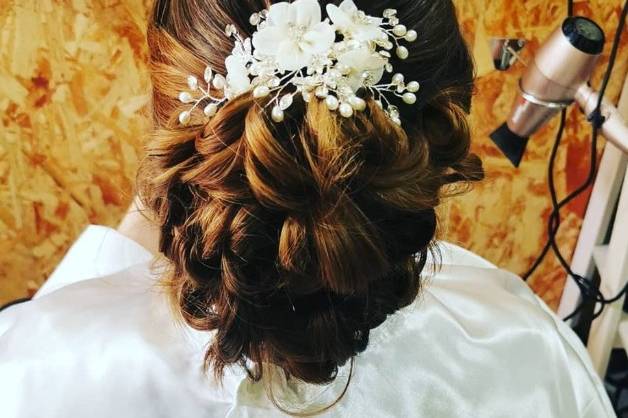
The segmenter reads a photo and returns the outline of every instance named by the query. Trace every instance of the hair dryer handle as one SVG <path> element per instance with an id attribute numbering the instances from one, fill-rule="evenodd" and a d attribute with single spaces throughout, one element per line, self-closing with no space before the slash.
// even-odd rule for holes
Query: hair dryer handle
<path id="1" fill-rule="evenodd" d="M 601 108 L 601 112 L 605 119 L 604 123 L 601 127 L 601 134 L 610 142 L 625 153 L 628 154 L 628 126 L 616 107 L 604 98 Z M 592 114 L 596 107 L 599 98 L 599 94 L 586 84 L 583 84 L 577 91 L 575 98 L 584 113 L 588 116 Z"/>

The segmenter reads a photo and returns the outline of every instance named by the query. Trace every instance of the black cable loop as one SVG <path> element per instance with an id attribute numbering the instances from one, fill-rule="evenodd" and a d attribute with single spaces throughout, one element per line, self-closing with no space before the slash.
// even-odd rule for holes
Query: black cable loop
<path id="1" fill-rule="evenodd" d="M 575 282 L 582 295 L 582 300 L 578 307 L 563 319 L 569 320 L 579 313 L 589 301 L 595 301 L 599 306 L 598 310 L 594 312 L 593 318 L 597 318 L 602 312 L 605 306 L 618 300 L 628 291 L 628 282 L 618 294 L 610 298 L 606 299 L 599 289 L 594 286 L 592 281 L 574 272 L 560 251 L 556 242 L 556 236 L 561 225 L 560 212 L 562 208 L 584 192 L 593 184 L 597 170 L 597 148 L 599 132 L 606 119 L 602 114 L 601 109 L 604 97 L 614 68 L 623 31 L 628 13 L 628 0 L 623 5 L 618 27 L 614 37 L 608 64 L 602 82 L 597 103 L 595 109 L 587 118 L 593 128 L 591 144 L 591 159 L 589 173 L 585 182 L 578 187 L 562 200 L 558 201 L 555 188 L 553 172 L 558 149 L 563 135 L 566 117 L 566 111 L 561 112 L 561 122 L 551 153 L 548 169 L 550 194 L 552 198 L 552 205 L 553 209 L 548 220 L 548 239 L 540 254 L 527 272 L 522 276 L 524 280 L 528 280 L 545 258 L 551 248 L 562 267 Z M 568 16 L 573 16 L 573 0 L 568 0 Z"/>

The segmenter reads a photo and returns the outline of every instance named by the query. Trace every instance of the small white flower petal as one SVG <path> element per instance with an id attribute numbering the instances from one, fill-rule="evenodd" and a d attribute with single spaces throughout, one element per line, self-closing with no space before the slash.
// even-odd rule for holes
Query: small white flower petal
<path id="1" fill-rule="evenodd" d="M 289 34 L 282 27 L 272 26 L 267 26 L 267 27 L 257 32 L 253 35 L 252 43 L 256 53 L 257 54 L 272 56 L 276 56 L 278 46 L 288 40 L 289 40 Z"/>
<path id="2" fill-rule="evenodd" d="M 309 27 L 321 23 L 322 15 L 320 4 L 318 0 L 297 0 L 291 4 L 291 5 L 294 10 L 295 18 L 294 22 L 298 26 Z"/>
<path id="3" fill-rule="evenodd" d="M 284 41 L 277 47 L 276 45 L 276 62 L 281 72 L 290 71 L 294 71 L 309 66 L 312 61 L 313 56 L 312 52 L 301 49 L 296 41 Z"/>
<path id="4" fill-rule="evenodd" d="M 310 49 L 313 54 L 327 52 L 333 46 L 336 35 L 333 26 L 332 26 L 325 22 L 321 22 L 316 25 L 310 30 L 303 35 L 303 40 L 308 44 L 299 46 L 303 49 Z"/>
<path id="5" fill-rule="evenodd" d="M 354 13 L 359 11 L 353 0 L 345 0 L 340 4 L 339 8 L 344 12 L 350 14 L 354 14 Z"/>
<path id="6" fill-rule="evenodd" d="M 329 17 L 339 31 L 344 32 L 350 29 L 353 25 L 353 21 L 350 15 L 345 12 L 337 6 L 332 4 L 328 4 L 326 8 Z"/>
<path id="7" fill-rule="evenodd" d="M 376 23 L 375 25 L 361 25 L 355 33 L 353 38 L 363 41 L 372 41 L 382 39 L 386 33 L 379 27 Z"/>
<path id="8" fill-rule="evenodd" d="M 244 93 L 250 88 L 251 84 L 246 65 L 246 61 L 240 57 L 238 57 L 231 55 L 225 60 L 225 64 L 227 71 L 227 75 L 226 80 L 230 90 L 234 95 L 238 95 Z"/>
<path id="9" fill-rule="evenodd" d="M 269 10 L 267 20 L 268 24 L 273 26 L 280 25 L 286 25 L 295 20 L 295 11 L 288 2 L 280 2 L 272 5 Z"/>
<path id="10" fill-rule="evenodd" d="M 373 53 L 368 47 L 361 48 L 349 51 L 339 56 L 338 60 L 340 64 L 345 65 L 352 69 L 347 76 L 347 82 L 355 93 L 365 83 L 362 77 L 365 72 L 368 72 L 370 84 L 375 84 L 379 82 L 383 76 L 385 67 L 387 60 L 377 53 Z"/>

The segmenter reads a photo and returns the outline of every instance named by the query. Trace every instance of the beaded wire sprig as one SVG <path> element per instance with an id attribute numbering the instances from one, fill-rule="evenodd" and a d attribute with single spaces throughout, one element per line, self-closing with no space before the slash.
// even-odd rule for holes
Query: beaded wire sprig
<path id="1" fill-rule="evenodd" d="M 184 126 L 190 122 L 193 111 L 202 106 L 206 117 L 210 118 L 215 115 L 222 104 L 241 94 L 252 91 L 254 98 L 264 98 L 272 95 L 266 106 L 272 106 L 271 117 L 277 123 L 284 121 L 286 111 L 293 105 L 295 96 L 300 94 L 307 104 L 315 98 L 325 101 L 327 107 L 347 118 L 366 109 L 366 101 L 357 95 L 360 90 L 368 91 L 395 124 L 401 125 L 400 110 L 390 102 L 385 93 L 392 93 L 408 105 L 416 104 L 420 84 L 416 81 L 406 82 L 403 74 L 395 72 L 390 83 L 379 84 L 385 72 L 394 73 L 391 58 L 393 49 L 398 59 L 406 60 L 410 52 L 400 41 L 415 42 L 418 36 L 416 31 L 407 29 L 400 21 L 394 8 L 385 10 L 382 18 L 375 18 L 357 9 L 352 0 L 346 0 L 339 6 L 327 5 L 328 19 L 321 20 L 321 8 L 317 0 L 297 0 L 292 3 L 275 3 L 268 9 L 252 15 L 249 22 L 257 29 L 251 38 L 243 39 L 233 25 L 228 25 L 225 34 L 234 39 L 235 47 L 225 62 L 227 76 L 217 74 L 208 66 L 203 77 L 206 88 L 202 88 L 197 77 L 192 75 L 187 78 L 189 91 L 180 92 L 179 99 L 184 104 L 192 104 L 191 108 L 180 113 L 179 120 Z M 212 94 L 212 90 L 222 91 L 222 97 Z M 340 34 L 340 41 L 335 41 Z"/>

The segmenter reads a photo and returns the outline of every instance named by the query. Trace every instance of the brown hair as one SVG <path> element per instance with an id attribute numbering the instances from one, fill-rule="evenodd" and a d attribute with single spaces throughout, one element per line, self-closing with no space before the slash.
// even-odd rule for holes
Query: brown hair
<path id="1" fill-rule="evenodd" d="M 177 116 L 182 109 L 177 97 L 189 74 L 202 74 L 207 63 L 222 73 L 226 56 L 233 47 L 223 30 L 231 22 L 245 35 L 251 34 L 248 16 L 268 6 L 263 0 L 157 0 L 148 33 L 153 83 L 154 130 L 140 174 L 141 196 L 161 227 L 160 249 L 173 265 L 168 281 L 175 305 L 193 328 L 217 331 L 207 351 L 206 363 L 219 377 L 227 364 L 241 364 L 253 379 L 261 379 L 266 364 L 278 366 L 288 375 L 314 384 L 333 381 L 339 367 L 367 347 L 370 330 L 381 324 L 387 316 L 414 301 L 421 287 L 421 274 L 438 224 L 434 209 L 455 183 L 477 181 L 483 177 L 480 159 L 469 153 L 470 138 L 465 115 L 470 105 L 474 69 L 450 0 L 356 0 L 358 7 L 372 15 L 381 15 L 385 8 L 396 8 L 403 22 L 420 33 L 406 61 L 394 60 L 395 70 L 423 83 L 418 106 L 401 105 L 403 129 L 393 124 L 369 96 L 367 110 L 345 120 L 316 99 L 308 104 L 297 100 L 281 125 L 271 121 L 262 100 L 246 94 L 228 102 L 210 122 L 194 118 L 189 128 L 178 125 Z"/>

